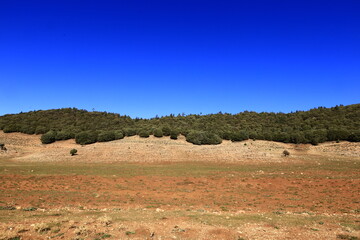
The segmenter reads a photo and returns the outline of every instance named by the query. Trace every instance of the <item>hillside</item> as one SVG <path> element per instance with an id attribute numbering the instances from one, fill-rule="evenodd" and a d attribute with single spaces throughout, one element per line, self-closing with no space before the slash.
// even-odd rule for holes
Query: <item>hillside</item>
<path id="1" fill-rule="evenodd" d="M 37 136 L 18 133 L 4 133 L 0 130 L 0 142 L 4 143 L 8 151 L 0 151 L 0 156 L 23 162 L 71 162 L 75 160 L 76 162 L 101 163 L 132 162 L 144 163 L 165 162 L 171 163 L 178 162 L 186 162 L 190 161 L 195 162 L 230 163 L 261 163 L 302 162 L 304 158 L 319 161 L 323 159 L 332 159 L 334 158 L 348 160 L 348 159 L 359 160 L 360 152 L 360 144 L 343 141 L 338 143 L 332 142 L 323 143 L 316 146 L 309 144 L 288 144 L 259 140 L 255 141 L 251 140 L 247 140 L 240 142 L 232 142 L 225 139 L 222 144 L 216 145 L 208 145 L 196 146 L 185 141 L 185 137 L 181 136 L 175 142 L 168 137 L 158 138 L 151 136 L 148 138 L 142 138 L 138 136 L 125 137 L 125 139 L 102 143 L 97 143 L 80 147 L 72 139 L 64 141 L 60 141 L 52 144 L 44 145 Z M 71 148 L 76 148 L 78 152 L 77 156 L 71 156 L 69 152 Z M 289 158 L 283 156 L 282 152 L 287 149 L 291 154 Z"/>
<path id="2" fill-rule="evenodd" d="M 249 139 L 266 140 L 287 143 L 310 143 L 314 145 L 328 141 L 337 141 L 344 140 L 356 142 L 360 142 L 360 104 L 344 106 L 338 106 L 330 108 L 319 107 L 306 111 L 298 111 L 286 114 L 282 113 L 259 113 L 246 111 L 236 114 L 221 113 L 205 115 L 173 115 L 148 119 L 137 118 L 133 119 L 125 115 L 103 112 L 90 112 L 73 108 L 34 111 L 23 113 L 0 116 L 0 129 L 6 133 L 15 132 L 30 134 L 43 134 L 42 143 L 51 143 L 58 140 L 76 139 L 76 142 L 82 145 L 97 142 L 105 142 L 120 139 L 126 136 L 138 135 L 145 138 L 152 134 L 157 137 L 168 136 L 176 140 L 180 134 L 186 137 L 187 141 L 197 145 L 212 144 L 220 144 L 222 140 L 241 141 Z"/>

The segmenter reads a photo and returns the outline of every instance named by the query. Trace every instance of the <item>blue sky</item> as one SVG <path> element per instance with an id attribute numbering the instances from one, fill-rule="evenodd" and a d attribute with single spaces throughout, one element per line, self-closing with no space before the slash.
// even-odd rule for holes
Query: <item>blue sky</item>
<path id="1" fill-rule="evenodd" d="M 288 112 L 322 106 L 327 107 L 360 103 L 360 1 L 316 1 L 260 0 L 236 1 L 158 0 L 98 1 L 29 1 L 7 0 L 0 3 L 0 115 L 24 111 L 70 107 L 91 110 L 114 112 L 135 117 L 149 117 L 181 113 L 212 113 L 223 112 L 236 113 L 246 110 L 257 111 Z"/>

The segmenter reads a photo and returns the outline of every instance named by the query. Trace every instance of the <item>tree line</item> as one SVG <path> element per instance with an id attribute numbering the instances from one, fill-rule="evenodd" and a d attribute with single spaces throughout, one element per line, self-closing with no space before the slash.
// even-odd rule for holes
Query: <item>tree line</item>
<path id="1" fill-rule="evenodd" d="M 308 111 L 298 111 L 289 113 L 257 112 L 246 111 L 236 114 L 222 113 L 203 115 L 196 114 L 184 115 L 173 115 L 150 118 L 152 119 L 134 118 L 114 113 L 102 112 L 91 112 L 74 108 L 68 108 L 49 110 L 30 111 L 30 112 L 0 116 L 0 129 L 6 133 L 15 132 L 41 135 L 41 141 L 46 144 L 61 140 L 75 139 L 78 144 L 90 144 L 96 142 L 103 142 L 121 139 L 127 136 L 138 135 L 145 138 L 151 135 L 158 137 L 168 136 L 172 139 L 177 139 L 180 134 L 185 136 L 187 141 L 197 145 L 210 144 L 220 144 L 222 140 L 241 141 L 249 139 L 258 140 L 267 140 L 288 143 L 310 143 L 315 145 L 327 141 L 339 141 L 343 140 L 360 142 L 360 104 L 344 106 L 342 105 L 329 108 L 321 107 L 315 108 Z"/>

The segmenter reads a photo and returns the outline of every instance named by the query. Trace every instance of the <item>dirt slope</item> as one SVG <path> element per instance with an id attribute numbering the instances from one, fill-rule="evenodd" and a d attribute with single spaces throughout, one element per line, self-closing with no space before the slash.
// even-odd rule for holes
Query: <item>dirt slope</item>
<path id="1" fill-rule="evenodd" d="M 103 143 L 99 143 L 83 146 L 77 145 L 73 140 L 61 141 L 46 145 L 40 143 L 40 135 L 27 135 L 19 133 L 4 133 L 0 130 L 0 142 L 5 144 L 8 150 L 7 152 L 1 152 L 2 156 L 13 158 L 19 161 L 70 161 L 101 162 L 119 162 L 123 161 L 132 162 L 170 162 L 193 161 L 205 161 L 234 163 L 247 161 L 266 162 L 301 161 L 302 156 L 309 155 L 328 157 L 346 157 L 359 158 L 360 154 L 360 143 L 356 143 L 342 142 L 338 143 L 330 142 L 321 144 L 317 146 L 312 146 L 308 144 L 299 144 L 301 145 L 279 143 L 259 140 L 255 141 L 250 140 L 234 143 L 229 141 L 225 141 L 219 145 L 205 145 L 199 146 L 186 142 L 182 135 L 178 140 L 172 140 L 168 137 L 158 138 L 151 136 L 148 138 L 141 138 L 137 136 L 129 137 L 119 140 Z M 73 147 L 79 151 L 77 156 L 71 157 L 69 152 Z M 285 149 L 292 153 L 288 159 L 281 156 Z"/>

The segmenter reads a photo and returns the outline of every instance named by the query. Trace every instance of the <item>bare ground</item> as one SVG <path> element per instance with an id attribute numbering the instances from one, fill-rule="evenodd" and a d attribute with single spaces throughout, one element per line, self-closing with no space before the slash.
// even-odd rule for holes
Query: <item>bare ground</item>
<path id="1" fill-rule="evenodd" d="M 8 150 L 0 152 L 0 239 L 88 239 L 356 239 L 360 237 L 360 176 L 359 172 L 360 158 L 360 144 L 346 142 L 321 144 L 317 146 L 287 144 L 263 141 L 227 142 L 213 146 L 195 146 L 181 139 L 175 141 L 167 138 L 147 138 L 131 137 L 116 141 L 82 146 L 76 145 L 73 140 L 57 142 L 49 145 L 42 145 L 38 136 L 15 133 L 7 134 L 0 132 L 0 142 L 5 144 Z M 73 148 L 78 149 L 78 155 L 70 156 L 69 151 Z M 280 156 L 284 149 L 290 151 L 290 157 Z"/>

